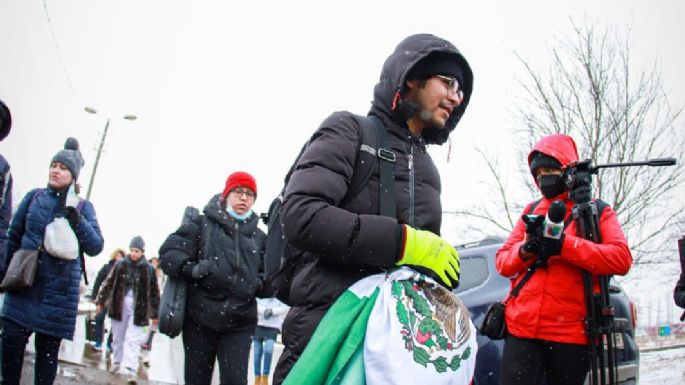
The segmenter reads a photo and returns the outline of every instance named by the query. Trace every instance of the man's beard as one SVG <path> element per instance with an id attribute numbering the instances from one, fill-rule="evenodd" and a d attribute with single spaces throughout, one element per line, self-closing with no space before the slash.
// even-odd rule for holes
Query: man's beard
<path id="1" fill-rule="evenodd" d="M 419 112 L 419 116 L 421 120 L 425 123 L 425 125 L 424 129 L 440 129 L 444 128 L 445 124 L 445 123 L 440 122 L 436 122 L 433 118 L 433 113 L 430 111 L 424 109 Z"/>

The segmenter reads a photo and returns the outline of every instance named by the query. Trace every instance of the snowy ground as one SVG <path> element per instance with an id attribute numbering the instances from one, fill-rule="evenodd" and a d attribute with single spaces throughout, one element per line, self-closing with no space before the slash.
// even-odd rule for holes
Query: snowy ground
<path id="1" fill-rule="evenodd" d="M 685 347 L 659 351 L 645 352 L 641 352 L 640 357 L 640 385 L 680 385 L 685 384 Z"/>

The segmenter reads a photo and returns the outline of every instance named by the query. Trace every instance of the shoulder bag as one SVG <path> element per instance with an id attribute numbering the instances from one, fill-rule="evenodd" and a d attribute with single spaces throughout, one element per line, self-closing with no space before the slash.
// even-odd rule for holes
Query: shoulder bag
<path id="1" fill-rule="evenodd" d="M 486 313 L 482 323 L 479 329 L 479 334 L 484 335 L 493 340 L 498 340 L 503 339 L 506 335 L 507 331 L 505 319 L 505 310 L 506 304 L 511 298 L 516 296 L 523 286 L 530 278 L 537 268 L 540 265 L 536 262 L 528 271 L 524 277 L 511 292 L 509 296 L 503 301 L 498 301 L 490 305 Z"/>
<path id="2" fill-rule="evenodd" d="M 0 285 L 0 289 L 9 292 L 19 292 L 31 288 L 34 282 L 37 266 L 39 253 L 41 249 L 40 246 L 37 250 L 23 249 L 16 250 L 13 254 L 9 265 L 6 270 L 5 275 Z M 41 194 L 44 190 L 39 190 L 32 195 L 29 208 L 37 196 Z"/>
<path id="3" fill-rule="evenodd" d="M 14 292 L 18 292 L 32 287 L 34 281 L 38 258 L 39 250 L 19 249 L 14 253 L 11 261 L 7 269 L 5 276 L 0 285 L 0 287 L 3 291 Z"/>
<path id="4" fill-rule="evenodd" d="M 187 284 L 183 278 L 178 278 L 167 276 L 160 301 L 158 318 L 159 322 L 158 327 L 159 332 L 173 338 L 179 335 L 183 328 L 185 315 L 187 292 Z M 208 239 L 211 228 L 204 216 L 202 221 L 203 227 L 203 233 L 201 238 L 204 242 L 204 251 L 208 252 Z"/>

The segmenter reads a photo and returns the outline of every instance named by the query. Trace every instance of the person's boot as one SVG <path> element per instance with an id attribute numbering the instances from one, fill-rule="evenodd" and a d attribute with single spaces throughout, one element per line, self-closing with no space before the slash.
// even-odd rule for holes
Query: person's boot
<path id="1" fill-rule="evenodd" d="M 255 380 L 254 385 L 261 385 L 262 383 L 262 379 L 261 381 L 262 376 L 260 375 L 255 375 Z"/>

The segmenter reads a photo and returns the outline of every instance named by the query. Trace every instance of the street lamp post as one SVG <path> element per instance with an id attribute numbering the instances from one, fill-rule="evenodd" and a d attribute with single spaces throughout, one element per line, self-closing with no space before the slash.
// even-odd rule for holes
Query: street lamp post
<path id="1" fill-rule="evenodd" d="M 111 119 L 108 118 L 101 138 L 99 143 L 95 161 L 88 186 L 86 194 L 86 200 L 90 199 L 91 192 L 100 158 L 103 149 Z M 137 115 L 129 114 L 123 117 L 124 119 L 132 121 L 137 119 Z M 97 110 L 91 107 L 85 107 L 84 110 L 89 113 L 93 114 L 97 114 Z"/>

